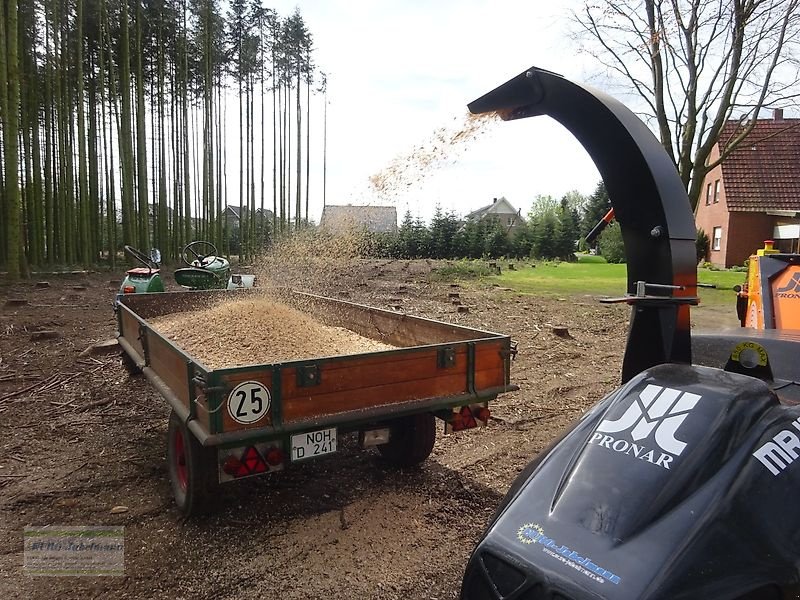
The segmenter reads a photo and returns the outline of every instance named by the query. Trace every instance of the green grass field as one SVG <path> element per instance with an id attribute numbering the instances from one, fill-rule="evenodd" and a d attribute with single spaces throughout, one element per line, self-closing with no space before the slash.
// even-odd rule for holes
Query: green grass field
<path id="1" fill-rule="evenodd" d="M 504 263 L 499 263 L 502 269 L 502 275 L 486 277 L 482 279 L 526 294 L 554 296 L 588 295 L 597 296 L 622 296 L 626 291 L 626 265 L 582 261 L 575 263 L 535 263 L 536 267 L 523 263 L 515 263 L 516 271 L 509 271 Z M 699 295 L 703 304 L 733 304 L 734 298 L 733 286 L 744 282 L 746 274 L 742 272 L 714 271 L 698 269 L 698 282 L 717 285 L 716 289 L 700 288 Z M 586 257 L 595 260 L 600 257 Z"/>

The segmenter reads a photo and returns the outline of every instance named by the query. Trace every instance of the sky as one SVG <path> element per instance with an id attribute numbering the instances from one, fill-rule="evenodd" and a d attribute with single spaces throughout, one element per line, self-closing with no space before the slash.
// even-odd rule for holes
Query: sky
<path id="1" fill-rule="evenodd" d="M 500 3 L 483 0 L 301 0 L 271 2 L 280 15 L 286 16 L 298 7 L 314 37 L 317 65 L 328 74 L 327 139 L 327 204 L 396 205 L 400 220 L 406 210 L 428 221 L 437 207 L 463 215 L 504 196 L 525 214 L 537 194 L 562 195 L 573 189 L 589 195 L 601 178 L 588 155 L 568 131 L 547 116 L 489 125 L 472 142 L 443 149 L 443 160 L 425 166 L 414 164 L 414 149 L 429 144 L 437 131 L 456 132 L 465 123 L 467 104 L 533 65 L 553 71 L 579 82 L 589 81 L 594 67 L 569 36 L 569 12 L 576 0 L 549 2 L 512 0 Z M 316 100 L 311 124 L 312 158 L 310 217 L 318 223 L 322 208 L 322 97 Z M 404 166 L 403 182 L 381 196 L 369 185 L 370 177 L 380 173 L 398 159 Z"/>

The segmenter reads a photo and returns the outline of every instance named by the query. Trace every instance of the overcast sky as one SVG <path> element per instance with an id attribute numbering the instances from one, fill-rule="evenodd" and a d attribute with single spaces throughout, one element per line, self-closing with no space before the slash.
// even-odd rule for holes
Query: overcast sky
<path id="1" fill-rule="evenodd" d="M 567 131 L 546 116 L 490 126 L 470 143 L 442 151 L 444 160 L 422 167 L 406 160 L 421 145 L 427 144 L 441 127 L 455 133 L 464 123 L 468 103 L 534 64 L 578 81 L 587 81 L 595 68 L 570 39 L 568 17 L 573 0 L 560 2 L 464 0 L 306 0 L 272 2 L 278 13 L 285 17 L 298 6 L 313 35 L 318 65 L 329 74 L 327 200 L 329 204 L 395 204 L 400 218 L 406 209 L 428 220 L 436 204 L 462 215 L 491 202 L 493 197 L 505 196 L 516 207 L 526 212 L 537 194 L 561 195 L 573 189 L 589 194 L 600 178 L 589 156 Z M 322 207 L 322 132 L 320 100 L 312 124 L 311 218 L 318 222 Z M 377 197 L 368 180 L 397 160 L 405 161 L 403 184 L 383 197 Z"/>

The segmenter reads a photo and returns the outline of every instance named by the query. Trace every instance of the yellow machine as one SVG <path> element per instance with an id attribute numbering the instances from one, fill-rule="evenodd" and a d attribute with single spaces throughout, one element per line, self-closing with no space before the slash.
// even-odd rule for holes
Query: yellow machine
<path id="1" fill-rule="evenodd" d="M 768 239 L 764 244 L 764 248 L 757 251 L 756 255 L 750 257 L 749 261 L 747 281 L 738 291 L 737 304 L 737 314 L 742 326 L 755 329 L 767 329 L 800 330 L 800 254 L 786 254 L 774 249 L 774 242 Z"/>

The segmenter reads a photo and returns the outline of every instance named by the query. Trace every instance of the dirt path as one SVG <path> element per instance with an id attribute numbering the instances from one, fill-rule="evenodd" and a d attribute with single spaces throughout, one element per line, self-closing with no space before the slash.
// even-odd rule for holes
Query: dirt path
<path id="1" fill-rule="evenodd" d="M 50 287 L 39 289 L 32 283 L 0 290 L 0 399 L 0 520 L 0 596 L 44 598 L 63 596 L 134 598 L 456 598 L 468 554 L 515 474 L 565 426 L 616 385 L 627 323 L 627 308 L 602 306 L 591 298 L 539 299 L 493 288 L 463 287 L 457 289 L 470 312 L 458 314 L 446 295 L 456 288 L 429 282 L 430 262 L 376 261 L 342 267 L 323 289 L 306 288 L 378 306 L 398 303 L 407 312 L 510 334 L 521 345 L 511 379 L 522 388 L 495 401 L 489 428 L 438 438 L 433 456 L 418 469 L 399 471 L 386 466 L 375 451 L 361 452 L 351 443 L 335 456 L 290 469 L 277 476 L 224 487 L 219 513 L 183 523 L 171 502 L 164 459 L 167 406 L 142 377 L 130 378 L 117 355 L 81 358 L 78 353 L 91 343 L 114 336 L 115 326 L 111 305 L 114 292 L 107 275 L 50 278 Z M 125 577 L 100 578 L 33 578 L 22 575 L 22 531 L 26 525 L 125 525 Z M 44 329 L 58 332 L 56 338 L 31 342 L 32 333 Z M 569 338 L 553 336 L 552 326 L 568 327 Z M 8 298 L 26 299 L 27 305 L 5 306 Z M 112 506 L 128 506 L 128 513 L 110 514 Z"/>

